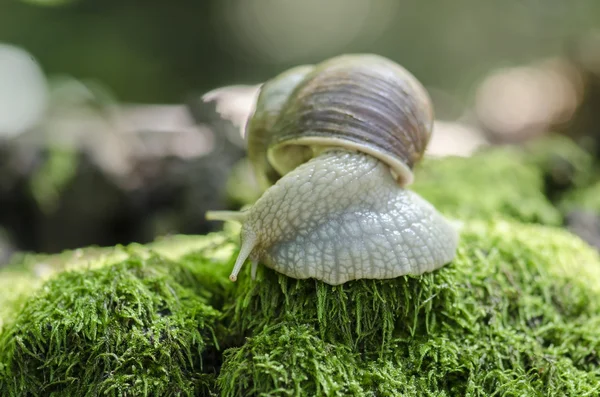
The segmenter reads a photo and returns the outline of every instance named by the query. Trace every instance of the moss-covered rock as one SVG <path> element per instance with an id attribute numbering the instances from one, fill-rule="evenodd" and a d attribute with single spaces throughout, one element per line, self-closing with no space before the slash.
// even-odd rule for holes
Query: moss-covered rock
<path id="1" fill-rule="evenodd" d="M 256 282 L 251 282 L 248 269 L 241 277 L 237 301 L 232 307 L 232 328 L 250 338 L 242 346 L 228 351 L 218 380 L 226 395 L 249 395 L 248 390 L 256 390 L 264 395 L 311 395 L 318 391 L 323 395 L 400 395 L 404 396 L 481 395 L 592 395 L 600 390 L 600 260 L 595 251 L 567 232 L 550 227 L 500 221 L 490 223 L 474 221 L 466 224 L 457 259 L 450 265 L 432 274 L 382 281 L 362 280 L 335 287 L 318 282 L 292 280 L 266 269 L 260 272 Z"/>
<path id="2" fill-rule="evenodd" d="M 504 221 L 472 221 L 465 222 L 457 260 L 439 271 L 419 277 L 404 277 L 394 280 L 362 280 L 335 287 L 312 280 L 293 280 L 261 267 L 256 281 L 251 280 L 248 266 L 235 285 L 226 279 L 236 253 L 226 234 L 200 237 L 169 258 L 158 249 L 151 251 L 138 246 L 92 257 L 90 266 L 80 262 L 52 275 L 14 308 L 0 336 L 1 395 L 95 395 L 211 395 L 415 395 L 585 395 L 600 390 L 600 260 L 596 252 L 568 232 L 552 227 Z"/>
<path id="3" fill-rule="evenodd" d="M 415 183 L 410 187 L 447 215 L 461 219 L 486 219 L 505 218 L 530 223 L 537 223 L 549 225 L 559 225 L 562 221 L 561 215 L 544 194 L 544 183 L 543 172 L 533 164 L 526 162 L 521 151 L 505 148 L 485 150 L 469 158 L 457 157 L 448 157 L 436 159 L 428 159 L 415 169 Z"/>
<path id="4" fill-rule="evenodd" d="M 193 258 L 200 258 L 207 263 L 208 269 L 213 261 L 222 261 L 229 256 L 234 247 L 231 238 L 231 232 L 237 229 L 228 228 L 223 234 L 211 234 L 207 236 L 187 236 L 181 235 L 162 238 L 150 244 L 144 245 L 133 244 L 126 247 L 120 246 L 107 248 L 91 247 L 66 251 L 60 254 L 51 255 L 39 254 L 19 254 L 13 257 L 12 261 L 0 271 L 0 333 L 4 324 L 9 322 L 25 301 L 45 282 L 54 276 L 65 271 L 100 268 L 119 263 L 134 255 L 139 255 L 146 257 L 152 253 L 157 253 L 167 259 L 182 263 L 186 260 L 185 255 L 193 250 L 208 257 L 200 255 Z M 216 273 L 212 270 L 202 273 L 203 277 L 211 277 Z M 197 271 L 204 268 L 195 267 Z M 214 251 L 215 246 L 218 250 Z"/>
<path id="5" fill-rule="evenodd" d="M 217 347 L 214 328 L 219 313 L 190 289 L 183 287 L 177 278 L 170 275 L 169 263 L 157 257 L 147 260 L 132 257 L 122 263 L 101 269 L 63 273 L 46 284 L 41 292 L 24 305 L 15 320 L 15 324 L 4 332 L 0 341 L 0 354 L 6 367 L 5 371 L 12 375 L 5 378 L 4 394 L 23 395 L 34 393 L 45 395 L 57 392 L 67 395 L 104 394 L 112 390 L 131 395 L 157 394 L 162 395 L 192 394 L 197 391 L 210 390 L 212 379 L 215 375 L 203 357 Z"/>
<path id="6" fill-rule="evenodd" d="M 75 396 L 90 395 L 206 395 L 215 388 L 216 373 L 220 360 L 218 335 L 225 342 L 227 333 L 220 323 L 221 314 L 214 303 L 225 296 L 226 283 L 216 280 L 212 283 L 200 283 L 220 274 L 214 265 L 231 256 L 227 235 L 214 235 L 207 237 L 180 237 L 158 242 L 147 247 L 136 245 L 106 249 L 93 248 L 51 256 L 34 255 L 21 257 L 0 274 L 3 286 L 0 295 L 0 319 L 5 325 L 0 330 L 0 396 L 47 395 Z M 221 250 L 221 255 L 210 254 L 214 246 Z M 185 256 L 193 248 L 195 254 L 190 257 Z"/>
<path id="7" fill-rule="evenodd" d="M 314 280 L 293 280 L 261 266 L 254 281 L 247 265 L 235 284 L 226 279 L 237 255 L 237 226 L 206 236 L 178 236 L 147 245 L 76 250 L 57 255 L 24 255 L 0 271 L 0 396 L 166 395 L 287 396 L 323 395 L 392 396 L 563 396 L 600 396 L 600 255 L 578 238 L 560 227 L 562 215 L 546 196 L 542 162 L 527 159 L 517 150 L 502 149 L 483 152 L 473 157 L 428 160 L 419 167 L 414 189 L 447 215 L 464 221 L 457 258 L 443 269 L 418 277 L 403 277 L 392 280 L 361 280 L 334 287 Z"/>

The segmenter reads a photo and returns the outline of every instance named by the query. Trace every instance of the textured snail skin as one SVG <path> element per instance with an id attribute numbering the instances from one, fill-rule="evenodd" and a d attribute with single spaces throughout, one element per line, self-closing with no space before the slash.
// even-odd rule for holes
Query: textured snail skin
<path id="1" fill-rule="evenodd" d="M 333 286 L 357 279 L 387 279 L 409 274 L 416 275 L 435 270 L 452 260 L 455 254 L 458 238 L 457 231 L 434 207 L 415 193 L 400 187 L 385 164 L 369 155 L 336 149 L 321 154 L 288 173 L 274 185 L 248 210 L 239 214 L 237 220 L 242 222 L 240 254 L 230 278 L 234 282 L 241 267 L 248 257 L 253 261 L 252 278 L 259 262 L 285 275 L 298 279 L 315 278 Z"/>

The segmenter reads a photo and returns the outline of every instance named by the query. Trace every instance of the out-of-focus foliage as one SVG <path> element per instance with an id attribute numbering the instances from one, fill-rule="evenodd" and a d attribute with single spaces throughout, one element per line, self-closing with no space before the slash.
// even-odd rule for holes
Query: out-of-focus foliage
<path id="1" fill-rule="evenodd" d="M 6 230 L 8 250 L 58 251 L 83 245 L 143 242 L 168 233 L 203 233 L 216 226 L 205 222 L 204 211 L 248 204 L 259 196 L 251 171 L 243 160 L 243 128 L 259 84 L 289 68 L 344 53 L 365 52 L 381 54 L 405 66 L 427 87 L 435 106 L 434 135 L 426 152 L 433 157 L 455 156 L 469 157 L 484 147 L 508 143 L 518 144 L 558 131 L 589 152 L 575 159 L 567 146 L 556 155 L 519 168 L 508 180 L 512 160 L 505 156 L 506 169 L 495 174 L 498 184 L 482 179 L 480 184 L 498 192 L 493 201 L 479 202 L 475 196 L 472 207 L 457 201 L 455 211 L 464 217 L 505 202 L 515 218 L 555 225 L 561 221 L 558 210 L 547 207 L 570 189 L 583 186 L 580 176 L 589 173 L 588 161 L 600 152 L 600 121 L 596 116 L 600 96 L 599 41 L 592 33 L 600 28 L 600 3 L 593 0 L 492 2 L 473 0 L 444 1 L 344 0 L 264 0 L 148 1 L 142 4 L 117 0 L 7 0 L 0 5 L 0 45 L 19 55 L 0 65 L 0 227 Z M 455 159 L 463 181 L 479 175 Z M 434 201 L 439 195 L 439 186 L 416 185 Z M 208 90 L 217 106 L 201 102 Z M 235 119 L 232 127 L 214 114 Z M 520 202 L 518 192 L 534 192 Z M 530 165 L 543 169 L 541 174 Z"/>
<path id="2" fill-rule="evenodd" d="M 259 82 L 290 66 L 314 61 L 343 52 L 369 51 L 388 56 L 408 67 L 428 86 L 468 96 L 476 79 L 495 67 L 505 64 L 518 64 L 561 52 L 567 40 L 600 26 L 600 3 L 594 0 L 497 2 L 473 0 L 447 1 L 338 0 L 326 1 L 235 0 L 177 1 L 152 0 L 142 3 L 113 0 L 7 0 L 0 7 L 0 40 L 22 46 L 33 54 L 50 74 L 68 73 L 80 78 L 97 79 L 114 88 L 120 98 L 127 101 L 161 102 L 179 100 L 191 90 L 205 90 L 233 82 Z"/>
<path id="3" fill-rule="evenodd" d="M 544 185 L 542 174 L 538 169 L 525 163 L 518 152 L 505 149 L 498 149 L 484 151 L 470 158 L 455 157 L 425 161 L 416 171 L 413 189 L 447 215 L 459 219 L 508 217 L 529 223 L 539 223 L 549 225 L 558 225 L 562 222 L 560 215 L 543 193 Z"/>

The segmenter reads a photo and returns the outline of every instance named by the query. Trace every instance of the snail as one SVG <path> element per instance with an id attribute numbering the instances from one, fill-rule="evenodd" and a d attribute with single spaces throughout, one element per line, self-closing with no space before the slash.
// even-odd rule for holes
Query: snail
<path id="1" fill-rule="evenodd" d="M 436 270 L 453 261 L 458 243 L 458 230 L 426 200 L 407 188 L 413 181 L 413 168 L 422 158 L 431 136 L 433 121 L 433 108 L 427 91 L 413 75 L 392 60 L 375 54 L 348 54 L 334 57 L 315 65 L 303 65 L 287 70 L 262 85 L 255 104 L 255 108 L 246 125 L 248 155 L 257 176 L 266 189 L 253 205 L 242 211 L 213 211 L 206 214 L 207 219 L 241 222 L 240 250 L 230 277 L 234 282 L 247 259 L 252 262 L 251 276 L 254 280 L 259 263 L 289 277 L 299 279 L 313 278 L 333 286 L 359 279 L 390 279 L 405 275 L 417 275 Z"/>

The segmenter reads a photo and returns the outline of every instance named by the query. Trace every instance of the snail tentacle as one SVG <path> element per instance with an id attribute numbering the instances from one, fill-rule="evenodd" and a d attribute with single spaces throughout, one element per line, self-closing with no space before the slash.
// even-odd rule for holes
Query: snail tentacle
<path id="1" fill-rule="evenodd" d="M 244 233 L 244 237 L 241 245 L 239 254 L 237 258 L 233 269 L 229 277 L 229 279 L 233 282 L 237 281 L 237 277 L 243 266 L 245 262 L 252 253 L 258 241 L 258 236 L 251 232 L 247 233 Z M 253 265 L 253 272 L 255 272 L 255 265 Z"/>
<path id="2" fill-rule="evenodd" d="M 211 221 L 231 221 L 239 223 L 243 223 L 247 217 L 247 213 L 243 211 L 207 211 L 205 215 L 205 219 Z"/>

